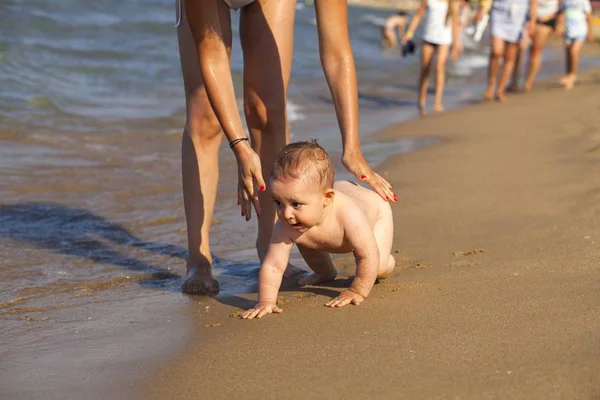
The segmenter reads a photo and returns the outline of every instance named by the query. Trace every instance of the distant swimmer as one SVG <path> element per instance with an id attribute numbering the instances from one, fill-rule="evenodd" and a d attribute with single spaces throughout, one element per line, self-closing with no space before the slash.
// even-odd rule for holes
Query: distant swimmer
<path id="1" fill-rule="evenodd" d="M 387 18 L 387 19 L 381 30 L 381 44 L 383 48 L 393 48 L 397 46 L 398 40 L 402 40 L 405 34 L 405 30 L 407 18 L 407 13 L 404 11 L 399 11 L 399 12 Z"/>

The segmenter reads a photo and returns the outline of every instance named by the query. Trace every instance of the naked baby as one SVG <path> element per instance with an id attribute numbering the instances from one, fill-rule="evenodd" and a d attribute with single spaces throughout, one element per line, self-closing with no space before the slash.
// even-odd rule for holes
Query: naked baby
<path id="1" fill-rule="evenodd" d="M 390 205 L 374 192 L 349 181 L 334 182 L 334 169 L 330 158 L 323 148 L 315 142 L 298 142 L 286 146 L 277 157 L 272 169 L 269 188 L 273 200 L 276 204 L 278 217 L 265 259 L 260 268 L 258 303 L 242 315 L 244 320 L 284 311 L 276 305 L 280 285 L 294 242 L 313 272 L 297 281 L 301 285 L 314 285 L 334 280 L 337 274 L 331 259 L 331 253 L 353 253 L 356 261 L 356 273 L 350 287 L 335 298 L 325 304 L 330 307 L 342 307 L 348 304 L 358 305 L 367 298 L 377 278 L 382 279 L 388 277 L 395 267 L 395 261 L 391 253 L 393 234 L 393 218 Z"/>

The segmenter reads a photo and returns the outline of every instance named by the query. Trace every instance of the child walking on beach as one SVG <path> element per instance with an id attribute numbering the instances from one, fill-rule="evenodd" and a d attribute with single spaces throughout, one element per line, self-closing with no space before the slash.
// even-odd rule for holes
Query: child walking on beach
<path id="1" fill-rule="evenodd" d="M 356 261 L 356 274 L 349 289 L 325 304 L 330 307 L 342 307 L 348 304 L 358 305 L 367 298 L 377 278 L 383 279 L 391 275 L 396 263 L 391 253 L 393 234 L 393 218 L 390 205 L 374 192 L 352 182 L 346 181 L 334 182 L 334 172 L 331 159 L 324 149 L 315 142 L 298 142 L 286 146 L 277 157 L 271 171 L 269 190 L 276 207 L 278 217 L 266 256 L 260 268 L 258 303 L 241 316 L 245 319 L 259 318 L 267 314 L 283 312 L 276 304 L 279 289 L 292 247 L 295 244 L 313 272 L 297 281 L 301 285 L 314 285 L 334 280 L 337 274 L 330 253 L 353 253 Z"/>
<path id="2" fill-rule="evenodd" d="M 566 72 L 565 76 L 561 78 L 560 83 L 567 89 L 572 89 L 576 81 L 579 67 L 579 54 L 586 38 L 590 42 L 594 42 L 594 36 L 592 26 L 592 12 L 590 0 L 563 0 L 563 5 L 565 16 L 565 32 L 564 37 L 565 41 L 566 65 Z"/>
<path id="3" fill-rule="evenodd" d="M 451 44 L 453 44 L 451 58 L 455 61 L 459 55 L 459 45 L 460 18 L 459 13 L 460 5 L 457 0 L 422 0 L 421 6 L 411 21 L 406 33 L 402 39 L 403 45 L 412 38 L 421 20 L 425 15 L 425 25 L 422 38 L 421 61 L 421 68 L 419 80 L 419 90 L 418 105 L 419 111 L 422 116 L 426 115 L 426 100 L 431 63 L 435 54 L 437 56 L 436 65 L 436 83 L 434 103 L 434 111 L 443 112 L 442 98 L 445 84 L 446 63 Z"/>

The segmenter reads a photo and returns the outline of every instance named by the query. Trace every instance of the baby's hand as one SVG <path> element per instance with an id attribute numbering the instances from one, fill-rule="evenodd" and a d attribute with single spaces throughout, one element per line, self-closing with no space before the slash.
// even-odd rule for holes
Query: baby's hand
<path id="1" fill-rule="evenodd" d="M 349 290 L 345 290 L 347 291 L 342 292 L 339 296 L 331 300 L 324 305 L 334 308 L 335 307 L 339 308 L 344 306 L 348 304 L 358 305 L 366 299 L 362 296 Z"/>
<path id="2" fill-rule="evenodd" d="M 273 313 L 281 313 L 284 311 L 274 303 L 268 302 L 258 302 L 253 308 L 248 310 L 242 314 L 241 319 L 247 319 L 260 318 L 265 315 Z"/>

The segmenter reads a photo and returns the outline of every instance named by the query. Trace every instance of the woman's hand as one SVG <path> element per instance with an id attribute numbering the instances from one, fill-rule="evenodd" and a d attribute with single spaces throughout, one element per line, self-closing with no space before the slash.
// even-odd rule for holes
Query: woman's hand
<path id="1" fill-rule="evenodd" d="M 560 37 L 564 34 L 565 28 L 565 24 L 564 13 L 560 12 L 556 17 L 556 22 L 554 32 L 555 37 Z"/>
<path id="2" fill-rule="evenodd" d="M 262 175 L 261 162 L 257 153 L 249 146 L 248 142 L 241 142 L 234 147 L 234 152 L 236 156 L 238 168 L 238 203 L 241 207 L 241 215 L 245 217 L 248 222 L 251 218 L 253 204 L 258 216 L 260 216 L 261 212 L 258 196 L 258 191 L 266 191 L 266 186 Z"/>
<path id="3" fill-rule="evenodd" d="M 531 20 L 527 22 L 526 27 L 526 31 L 530 38 L 532 38 L 535 36 L 536 28 L 536 22 L 535 20 Z"/>
<path id="4" fill-rule="evenodd" d="M 454 45 L 453 43 L 451 51 L 451 60 L 455 62 L 457 61 L 459 57 L 462 52 L 461 46 L 459 45 Z"/>
<path id="5" fill-rule="evenodd" d="M 384 199 L 388 201 L 397 202 L 397 196 L 392 191 L 392 186 L 383 178 L 380 175 L 373 171 L 364 158 L 360 151 L 354 151 L 352 152 L 344 152 L 342 159 L 343 164 L 349 172 L 353 174 L 362 181 L 367 183 Z"/>

